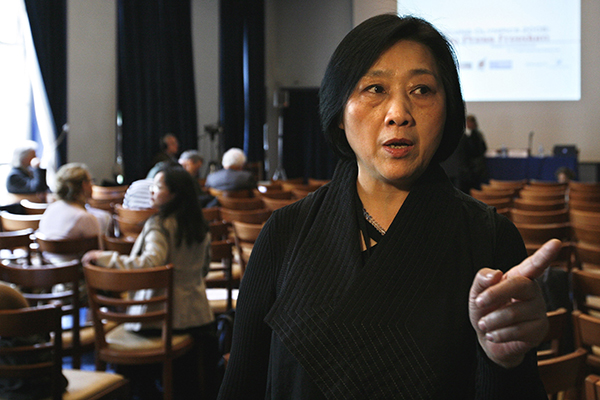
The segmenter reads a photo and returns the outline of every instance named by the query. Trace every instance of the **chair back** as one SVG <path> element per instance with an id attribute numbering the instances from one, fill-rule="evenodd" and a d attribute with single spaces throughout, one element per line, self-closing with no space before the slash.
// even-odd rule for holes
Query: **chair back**
<path id="1" fill-rule="evenodd" d="M 538 360 L 561 356 L 561 342 L 565 334 L 565 330 L 570 321 L 570 312 L 565 308 L 559 308 L 559 309 L 547 312 L 547 316 L 549 324 L 549 328 L 542 342 L 542 343 L 546 343 L 550 346 L 547 348 L 538 350 L 537 353 Z"/>
<path id="2" fill-rule="evenodd" d="M 594 245 L 600 245 L 600 227 L 588 225 L 584 225 L 572 224 L 573 239 L 579 244 L 582 243 L 586 243 Z"/>
<path id="3" fill-rule="evenodd" d="M 232 292 L 235 283 L 238 283 L 240 278 L 235 279 L 233 272 L 233 242 L 229 240 L 219 240 L 211 242 L 211 253 L 212 257 L 210 267 L 210 273 L 205 279 L 206 288 L 223 288 L 227 289 L 227 310 L 233 309 L 233 297 Z"/>
<path id="4" fill-rule="evenodd" d="M 489 182 L 489 186 L 497 188 L 512 189 L 519 190 L 528 182 L 525 180 L 506 180 L 490 179 Z"/>
<path id="5" fill-rule="evenodd" d="M 569 212 L 571 224 L 574 226 L 588 226 L 593 227 L 600 228 L 600 212 L 596 212 L 575 210 L 571 209 Z"/>
<path id="6" fill-rule="evenodd" d="M 27 215 L 17 214 L 11 213 L 7 211 L 0 211 L 0 219 L 2 223 L 2 231 L 14 231 L 26 229 L 30 229 L 37 230 L 42 216 L 41 214 L 33 215 Z"/>
<path id="7" fill-rule="evenodd" d="M 526 224 L 542 224 L 565 223 L 569 222 L 569 211 L 566 209 L 546 211 L 528 211 L 516 209 L 510 209 L 510 218 L 512 222 Z"/>
<path id="8" fill-rule="evenodd" d="M 122 203 L 125 193 L 129 185 L 110 186 L 106 186 L 92 185 L 92 198 L 98 200 L 110 200 L 116 203 Z"/>
<path id="9" fill-rule="evenodd" d="M 206 207 L 208 208 L 203 208 L 202 211 L 204 217 L 206 221 L 210 223 L 212 221 L 219 221 L 223 218 L 221 218 L 220 208 L 218 207 Z"/>
<path id="10" fill-rule="evenodd" d="M 31 215 L 32 214 L 43 214 L 48 206 L 50 204 L 48 203 L 34 202 L 28 199 L 24 199 L 20 201 L 21 206 L 24 208 L 26 213 Z"/>
<path id="11" fill-rule="evenodd" d="M 106 363 L 123 364 L 148 364 L 161 363 L 163 368 L 163 377 L 164 399 L 172 399 L 172 360 L 190 350 L 194 342 L 189 335 L 173 335 L 173 266 L 169 265 L 158 267 L 127 270 L 99 267 L 86 263 L 83 267 L 96 336 L 96 370 L 105 370 Z M 160 325 L 163 335 L 155 339 L 146 337 L 127 330 L 121 325 L 107 333 L 103 328 L 103 321 L 110 321 L 119 324 L 130 323 L 151 323 Z M 129 296 L 130 291 L 151 290 L 153 296 Z"/>
<path id="12" fill-rule="evenodd" d="M 104 248 L 111 251 L 116 251 L 120 254 L 129 255 L 132 249 L 135 242 L 135 239 L 129 236 L 119 237 L 120 238 L 110 237 L 105 235 L 103 238 Z"/>
<path id="13" fill-rule="evenodd" d="M 233 224 L 235 243 L 240 257 L 242 272 L 242 276 L 245 271 L 246 266 L 254 244 L 264 224 L 258 224 L 246 223 L 238 221 L 234 221 Z"/>
<path id="14" fill-rule="evenodd" d="M 129 236 L 135 238 L 142 232 L 143 228 L 145 222 L 135 222 L 124 219 L 117 215 L 113 217 L 121 236 Z"/>
<path id="15" fill-rule="evenodd" d="M 100 249 L 99 240 L 96 236 L 81 238 L 53 240 L 48 239 L 42 234 L 38 232 L 35 236 L 35 240 L 39 247 L 39 251 L 57 254 L 72 255 L 76 255 L 80 257 L 86 252 L 90 250 Z"/>
<path id="16" fill-rule="evenodd" d="M 33 242 L 32 235 L 34 231 L 31 229 L 25 229 L 16 231 L 0 232 L 0 258 L 3 260 L 15 261 L 21 258 L 25 258 L 26 264 L 31 264 L 31 250 L 30 246 Z M 15 253 L 15 249 L 23 249 L 24 253 L 24 257 L 22 257 Z"/>
<path id="17" fill-rule="evenodd" d="M 515 225 L 519 231 L 523 239 L 526 244 L 542 244 L 551 239 L 555 238 L 566 242 L 570 237 L 570 223 L 533 224 L 529 224 L 515 223 Z"/>
<path id="18" fill-rule="evenodd" d="M 589 269 L 600 270 L 600 245 L 595 245 L 584 242 L 580 242 L 575 244 L 575 254 L 576 262 L 580 269 Z"/>
<path id="19" fill-rule="evenodd" d="M 264 223 L 271 215 L 272 211 L 268 209 L 250 210 L 232 210 L 224 208 L 220 208 L 222 219 L 230 222 L 237 221 L 251 223 Z"/>
<path id="20" fill-rule="evenodd" d="M 209 228 L 211 235 L 211 240 L 215 241 L 228 240 L 229 236 L 232 231 L 232 226 L 230 222 L 224 221 L 213 221 L 209 223 Z"/>
<path id="21" fill-rule="evenodd" d="M 123 207 L 121 204 L 115 204 L 114 209 L 116 214 L 123 220 L 133 223 L 143 223 L 150 217 L 158 212 L 158 209 L 151 208 L 147 209 L 132 209 Z"/>
<path id="22" fill-rule="evenodd" d="M 588 352 L 580 348 L 566 355 L 538 361 L 538 368 L 542 382 L 550 399 L 558 399 L 557 394 L 565 392 L 572 391 L 578 394 L 574 398 L 578 399 L 584 384 L 586 368 L 586 359 Z"/>
<path id="23" fill-rule="evenodd" d="M 0 363 L 0 378 L 38 378 L 51 377 L 51 386 L 52 400 L 59 400 L 63 399 L 61 381 L 62 359 L 62 335 L 60 309 L 52 304 L 44 306 L 11 310 L 0 310 L 0 337 L 36 337 L 36 343 L 29 343 L 17 344 L 12 347 L 0 347 L 0 358 L 7 358 L 23 360 L 23 364 Z"/>
<path id="24" fill-rule="evenodd" d="M 536 200 L 521 198 L 515 198 L 513 203 L 513 207 L 521 210 L 534 211 L 545 211 L 558 210 L 566 208 L 566 200 Z"/>
<path id="25" fill-rule="evenodd" d="M 250 210 L 263 209 L 264 207 L 263 201 L 260 197 L 242 198 L 229 197 L 223 196 L 219 196 L 218 200 L 222 208 L 237 210 Z"/>
<path id="26" fill-rule="evenodd" d="M 600 194 L 599 192 L 577 191 L 570 191 L 569 194 L 569 200 L 583 201 L 596 203 L 600 203 Z"/>
<path id="27" fill-rule="evenodd" d="M 600 212 L 600 201 L 596 202 L 595 201 L 579 200 L 575 200 L 570 198 L 568 203 L 570 211 L 571 210 L 589 211 L 594 212 Z"/>
<path id="28" fill-rule="evenodd" d="M 63 339 L 65 354 L 72 355 L 74 368 L 79 369 L 81 365 L 81 357 L 83 350 L 81 338 L 79 281 L 81 276 L 81 266 L 78 260 L 52 265 L 29 266 L 25 267 L 9 263 L 0 265 L 0 280 L 15 284 L 24 289 L 22 294 L 32 307 L 43 304 L 60 304 L 61 314 L 71 327 L 66 331 Z M 65 284 L 66 289 L 58 292 L 51 289 L 58 284 Z M 88 343 L 90 348 L 92 343 Z"/>
<path id="29" fill-rule="evenodd" d="M 220 190 L 208 187 L 208 193 L 218 198 L 222 197 L 235 198 L 249 198 L 254 196 L 254 193 L 252 189 L 234 190 Z"/>
<path id="30" fill-rule="evenodd" d="M 563 201 L 566 199 L 565 196 L 566 195 L 564 190 L 553 190 L 527 189 L 523 188 L 519 193 L 519 197 L 523 199 L 527 199 L 537 201 Z"/>
<path id="31" fill-rule="evenodd" d="M 571 275 L 573 296 L 576 310 L 578 310 L 584 313 L 596 312 L 600 312 L 600 302 L 598 298 L 600 297 L 600 274 L 593 272 L 581 270 L 573 269 Z"/>
<path id="32" fill-rule="evenodd" d="M 294 194 L 290 191 L 286 191 L 279 189 L 270 189 L 272 190 L 268 190 L 265 192 L 261 192 L 260 194 L 261 198 L 265 198 L 276 199 L 292 199 Z"/>

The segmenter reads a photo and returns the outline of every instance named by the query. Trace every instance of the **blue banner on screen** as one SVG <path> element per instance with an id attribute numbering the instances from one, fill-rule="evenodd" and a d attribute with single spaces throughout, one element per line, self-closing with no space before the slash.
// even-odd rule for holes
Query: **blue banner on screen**
<path id="1" fill-rule="evenodd" d="M 581 0 L 507 0 L 499 1 L 477 0 L 398 0 L 398 11 L 400 15 L 408 14 L 417 15 L 431 22 L 451 40 L 455 48 L 460 66 L 461 83 L 466 101 L 578 101 L 581 95 Z"/>

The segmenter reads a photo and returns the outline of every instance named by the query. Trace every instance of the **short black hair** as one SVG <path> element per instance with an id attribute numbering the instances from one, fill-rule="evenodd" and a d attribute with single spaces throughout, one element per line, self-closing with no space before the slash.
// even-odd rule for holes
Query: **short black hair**
<path id="1" fill-rule="evenodd" d="M 368 19 L 349 32 L 335 50 L 328 64 L 319 92 L 321 124 L 327 141 L 331 144 L 335 153 L 344 159 L 356 159 L 355 155 L 346 138 L 345 131 L 339 127 L 347 101 L 358 82 L 383 53 L 400 40 L 409 40 L 417 42 L 429 48 L 437 64 L 446 96 L 446 118 L 442 140 L 432 160 L 440 162 L 448 158 L 456 148 L 465 128 L 465 106 L 460 87 L 456 57 L 451 44 L 438 30 L 425 20 L 411 16 L 400 16 L 393 14 L 383 14 Z"/>

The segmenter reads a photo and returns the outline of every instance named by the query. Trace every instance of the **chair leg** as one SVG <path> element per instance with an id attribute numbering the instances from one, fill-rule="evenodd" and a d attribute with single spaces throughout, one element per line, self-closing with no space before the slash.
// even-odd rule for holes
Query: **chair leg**
<path id="1" fill-rule="evenodd" d="M 163 364 L 163 400 L 172 400 L 173 396 L 172 373 L 172 359 L 168 359 Z"/>

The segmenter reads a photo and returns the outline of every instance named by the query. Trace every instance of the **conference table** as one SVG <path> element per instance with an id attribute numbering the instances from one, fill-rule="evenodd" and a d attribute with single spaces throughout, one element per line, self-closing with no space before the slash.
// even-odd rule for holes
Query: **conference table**
<path id="1" fill-rule="evenodd" d="M 491 157 L 487 156 L 486 163 L 490 179 L 505 180 L 517 180 L 526 179 L 531 180 L 556 181 L 555 171 L 561 167 L 567 167 L 574 171 L 576 178 L 578 175 L 578 162 L 576 156 L 537 156 L 519 157 L 499 156 Z"/>

